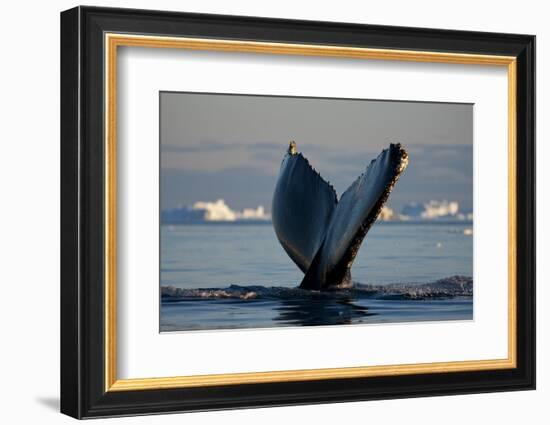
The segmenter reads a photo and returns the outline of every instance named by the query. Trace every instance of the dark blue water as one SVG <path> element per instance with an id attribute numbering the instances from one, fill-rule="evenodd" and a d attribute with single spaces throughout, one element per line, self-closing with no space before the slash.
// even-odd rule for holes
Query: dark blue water
<path id="1" fill-rule="evenodd" d="M 167 331 L 317 325 L 450 320 L 472 320 L 472 297 L 464 297 L 447 299 L 407 300 L 376 299 L 349 294 L 345 296 L 318 298 L 291 297 L 219 298 L 192 297 L 174 300 L 164 300 L 161 304 L 160 331 Z M 278 244 L 271 225 L 204 224 L 199 225 L 161 226 L 161 285 L 188 289 L 209 288 L 227 288 L 231 285 L 258 285 L 268 287 L 295 287 L 299 284 L 303 275 Z M 355 282 L 371 284 L 404 283 L 427 283 L 452 275 L 472 276 L 473 237 L 467 233 L 472 227 L 471 223 L 380 223 L 375 224 L 364 241 L 352 269 L 352 277 Z"/>

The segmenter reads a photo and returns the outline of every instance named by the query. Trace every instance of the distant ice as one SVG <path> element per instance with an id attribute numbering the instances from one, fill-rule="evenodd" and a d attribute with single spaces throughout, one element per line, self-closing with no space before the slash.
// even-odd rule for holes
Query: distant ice
<path id="1" fill-rule="evenodd" d="M 224 199 L 219 199 L 213 202 L 207 201 L 200 201 L 195 203 L 190 207 L 181 207 L 168 210 L 162 211 L 162 219 L 163 223 L 172 224 L 206 222 L 226 222 L 249 221 L 269 221 L 271 217 L 261 205 L 256 208 L 246 208 L 241 211 L 233 210 L 226 203 Z"/>

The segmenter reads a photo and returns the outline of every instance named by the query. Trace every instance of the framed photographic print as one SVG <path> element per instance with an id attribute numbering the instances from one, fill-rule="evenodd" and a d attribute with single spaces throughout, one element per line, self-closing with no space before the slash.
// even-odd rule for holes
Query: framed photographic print
<path id="1" fill-rule="evenodd" d="M 535 36 L 105 8 L 79 7 L 61 13 L 61 188 L 62 192 L 61 371 L 61 412 L 79 418 L 530 389 L 535 388 L 535 109 Z"/>

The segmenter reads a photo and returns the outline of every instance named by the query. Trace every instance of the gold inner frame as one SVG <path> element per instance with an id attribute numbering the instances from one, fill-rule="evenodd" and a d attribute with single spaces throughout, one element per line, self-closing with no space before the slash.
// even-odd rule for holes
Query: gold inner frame
<path id="1" fill-rule="evenodd" d="M 516 287 L 517 283 L 516 270 L 517 237 L 516 228 L 516 89 L 517 82 L 516 57 L 504 56 L 435 52 L 297 44 L 136 35 L 105 33 L 105 141 L 105 301 L 105 391 L 119 391 L 226 385 L 381 376 L 490 370 L 515 368 L 517 363 L 516 352 Z M 116 270 L 117 260 L 116 228 L 117 194 L 116 168 L 117 78 L 117 49 L 121 46 L 239 52 L 384 60 L 502 66 L 507 68 L 508 76 L 508 357 L 504 359 L 351 367 L 222 374 L 122 379 L 117 378 Z"/>

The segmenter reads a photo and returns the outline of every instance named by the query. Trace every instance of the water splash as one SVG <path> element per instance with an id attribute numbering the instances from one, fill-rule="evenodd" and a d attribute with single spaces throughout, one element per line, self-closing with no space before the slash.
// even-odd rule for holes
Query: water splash
<path id="1" fill-rule="evenodd" d="M 343 300 L 368 298 L 377 299 L 411 300 L 444 299 L 458 297 L 473 297 L 473 278 L 465 276 L 451 276 L 433 282 L 423 283 L 397 283 L 381 285 L 354 283 L 353 288 L 330 290 L 332 291 L 316 291 L 301 289 L 297 287 L 292 288 L 276 286 L 269 287 L 258 285 L 241 285 L 233 284 L 226 288 L 208 288 L 190 289 L 171 286 L 161 286 L 162 302 L 171 302 L 185 300 L 210 299 L 231 299 L 249 301 L 269 299 L 284 300 Z"/>

